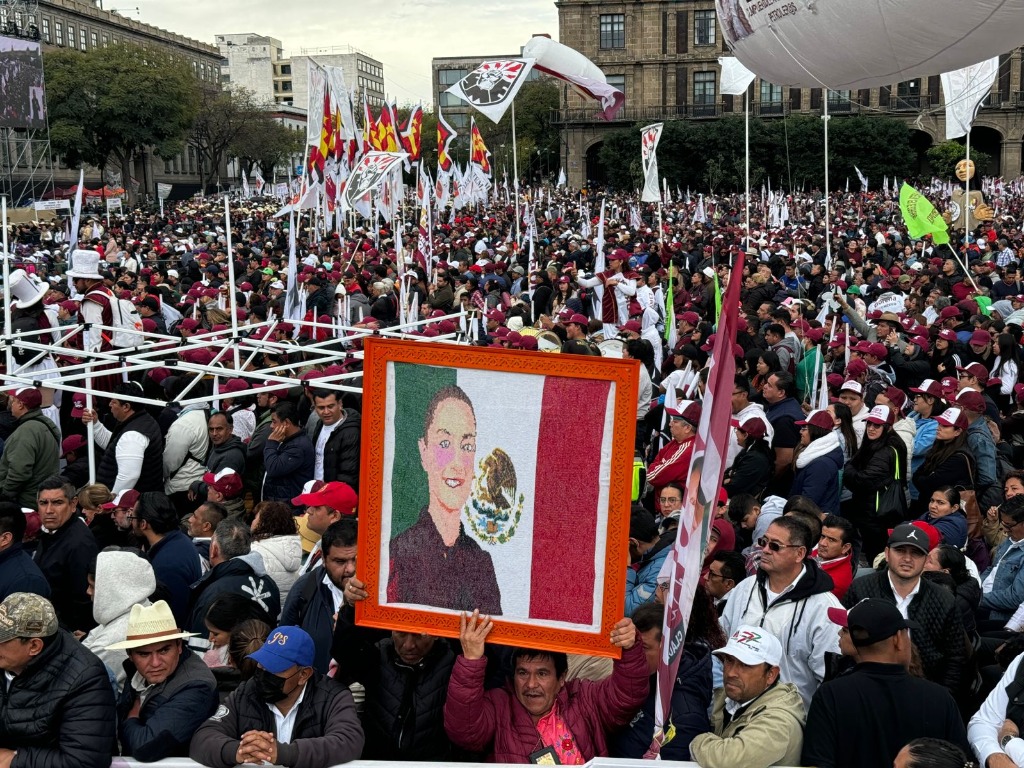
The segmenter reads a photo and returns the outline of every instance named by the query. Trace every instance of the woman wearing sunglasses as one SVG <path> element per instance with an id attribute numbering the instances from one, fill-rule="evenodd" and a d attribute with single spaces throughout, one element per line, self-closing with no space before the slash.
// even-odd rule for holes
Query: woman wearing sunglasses
<path id="1" fill-rule="evenodd" d="M 869 563 L 884 550 L 888 537 L 888 530 L 903 520 L 906 512 L 904 504 L 888 509 L 879 509 L 879 503 L 884 497 L 884 491 L 895 482 L 899 482 L 901 492 L 905 493 L 906 475 L 905 459 L 907 447 L 903 440 L 892 428 L 896 416 L 890 407 L 881 405 L 873 408 L 867 418 L 864 438 L 859 448 L 846 465 L 843 474 L 843 485 L 852 492 L 852 497 L 843 504 L 843 513 L 860 531 L 863 543 L 863 551 Z"/>

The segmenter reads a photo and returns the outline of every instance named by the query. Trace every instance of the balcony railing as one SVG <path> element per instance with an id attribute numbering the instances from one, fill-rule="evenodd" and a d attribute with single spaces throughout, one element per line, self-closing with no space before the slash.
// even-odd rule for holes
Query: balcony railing
<path id="1" fill-rule="evenodd" d="M 924 93 L 919 95 L 890 96 L 889 103 L 889 111 L 902 112 L 916 111 L 930 108 L 930 97 Z"/>
<path id="2" fill-rule="evenodd" d="M 785 116 L 789 114 L 790 108 L 789 102 L 779 101 L 757 101 L 753 103 L 751 113 L 752 115 L 762 117 L 780 116 Z"/>

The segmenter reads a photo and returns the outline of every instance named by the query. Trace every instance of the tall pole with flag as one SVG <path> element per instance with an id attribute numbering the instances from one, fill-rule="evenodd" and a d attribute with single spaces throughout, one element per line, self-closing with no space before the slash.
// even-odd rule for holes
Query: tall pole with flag
<path id="1" fill-rule="evenodd" d="M 724 474 L 732 414 L 731 397 L 736 365 L 732 350 L 737 328 L 743 253 L 737 253 L 732 266 L 722 314 L 715 337 L 709 378 L 686 484 L 686 495 L 680 517 L 677 537 L 663 570 L 669 574 L 669 587 L 666 597 L 662 641 L 657 676 L 654 736 L 646 756 L 653 759 L 674 733 L 669 722 L 674 688 L 695 591 L 699 580 L 703 553 L 707 540 L 717 498 Z"/>

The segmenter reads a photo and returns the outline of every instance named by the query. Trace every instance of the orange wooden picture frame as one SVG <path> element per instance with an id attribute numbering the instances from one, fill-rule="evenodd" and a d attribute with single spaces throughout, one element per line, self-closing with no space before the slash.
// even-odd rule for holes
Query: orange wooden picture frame
<path id="1" fill-rule="evenodd" d="M 603 581 L 603 598 L 593 624 L 600 628 L 595 632 L 540 626 L 527 620 L 496 618 L 488 642 L 550 650 L 618 658 L 621 650 L 609 643 L 612 626 L 623 617 L 625 600 L 625 568 L 628 561 L 628 542 L 637 401 L 640 362 L 631 360 L 370 338 L 364 342 L 364 364 L 357 576 L 365 582 L 369 598 L 356 604 L 356 624 L 458 638 L 459 614 L 429 607 L 417 609 L 380 603 L 381 568 L 382 524 L 391 511 L 383 509 L 385 472 L 385 435 L 395 414 L 388 413 L 388 364 L 395 363 L 489 371 L 496 375 L 495 397 L 516 398 L 516 392 L 500 385 L 501 374 L 532 374 L 541 376 L 604 381 L 614 384 L 610 473 L 607 509 L 597 509 L 597 515 L 607 515 L 604 562 L 594 577 Z M 604 422 L 607 409 L 603 407 L 594 414 Z M 570 487 L 572 475 L 562 479 Z M 573 547 L 573 541 L 565 541 L 565 548 Z"/>

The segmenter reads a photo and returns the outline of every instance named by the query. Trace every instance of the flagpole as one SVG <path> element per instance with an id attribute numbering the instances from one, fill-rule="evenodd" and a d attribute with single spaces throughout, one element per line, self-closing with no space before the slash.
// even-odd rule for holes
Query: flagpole
<path id="1" fill-rule="evenodd" d="M 746 229 L 745 235 L 746 241 L 744 248 L 745 252 L 750 246 L 751 239 L 750 218 L 750 159 L 749 136 L 750 115 L 749 104 L 749 98 L 750 84 L 744 92 L 745 128 L 745 207 Z"/>
<path id="2" fill-rule="evenodd" d="M 518 154 L 516 134 L 516 120 L 515 103 L 513 98 L 511 106 L 511 113 L 514 174 L 514 185 L 516 232 L 516 242 L 517 252 L 521 245 L 521 224 L 519 214 L 519 188 L 518 165 Z"/>
<path id="3" fill-rule="evenodd" d="M 830 233 L 830 213 L 829 190 L 829 117 L 828 111 L 829 93 L 826 87 L 823 105 L 824 135 L 824 153 L 825 167 L 824 171 L 825 187 L 824 192 L 825 210 L 824 215 L 826 250 L 826 265 L 829 270 L 832 266 L 831 240 Z"/>

